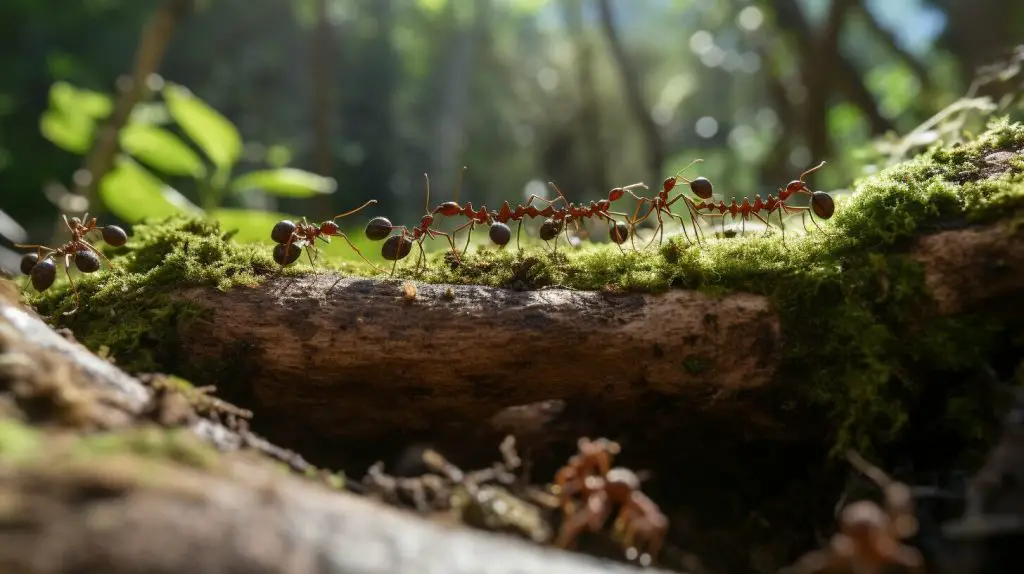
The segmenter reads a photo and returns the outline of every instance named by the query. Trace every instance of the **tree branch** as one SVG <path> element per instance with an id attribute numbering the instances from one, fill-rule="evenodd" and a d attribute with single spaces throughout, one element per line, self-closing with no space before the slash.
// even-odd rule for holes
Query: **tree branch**
<path id="1" fill-rule="evenodd" d="M 158 70 L 176 25 L 192 10 L 192 0 L 166 0 L 143 30 L 141 36 L 129 85 L 119 93 L 112 115 L 101 129 L 84 163 L 83 169 L 90 175 L 76 184 L 75 193 L 87 197 L 90 211 L 98 214 L 102 208 L 96 200 L 97 190 L 101 180 L 112 168 L 119 148 L 117 139 L 120 131 L 127 122 L 135 106 L 143 96 L 147 79 Z"/>

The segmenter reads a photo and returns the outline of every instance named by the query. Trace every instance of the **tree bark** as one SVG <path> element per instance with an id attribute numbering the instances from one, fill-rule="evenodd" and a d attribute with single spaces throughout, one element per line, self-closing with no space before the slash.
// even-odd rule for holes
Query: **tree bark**
<path id="1" fill-rule="evenodd" d="M 489 533 L 441 525 L 348 493 L 334 492 L 263 466 L 228 458 L 229 467 L 213 474 L 151 461 L 146 466 L 131 458 L 113 458 L 101 465 L 60 461 L 20 470 L 0 464 L 0 494 L 17 504 L 6 505 L 0 515 L 0 569 L 11 574 L 56 574 L 66 572 L 86 574 L 174 574 L 190 571 L 259 574 L 264 573 L 313 574 L 419 574 L 425 572 L 497 574 L 526 573 L 623 574 L 640 570 Z"/>
<path id="2" fill-rule="evenodd" d="M 664 144 L 658 127 L 651 115 L 650 110 L 645 100 L 640 79 L 623 45 L 616 26 L 612 7 L 609 0 L 597 0 L 603 30 L 622 80 L 622 84 L 630 109 L 639 125 L 645 141 L 647 150 L 649 175 L 646 181 L 661 182 L 663 174 L 662 170 L 665 160 Z"/>
<path id="3" fill-rule="evenodd" d="M 484 420 L 504 408 L 547 400 L 600 394 L 610 401 L 625 400 L 650 391 L 678 397 L 705 392 L 709 388 L 733 390 L 760 386 L 769 381 L 777 362 L 779 324 L 766 298 L 742 293 L 721 298 L 684 290 L 658 295 L 615 295 L 559 289 L 523 292 L 475 286 L 417 284 L 415 299 L 405 299 L 401 282 L 320 275 L 295 279 L 274 279 L 257 289 L 219 293 L 204 289 L 185 292 L 180 297 L 202 308 L 207 318 L 179 333 L 186 353 L 193 361 L 217 363 L 240 345 L 246 347 L 246 380 L 255 404 L 312 427 L 324 437 L 369 436 L 388 428 L 425 429 L 449 419 Z M 310 408 L 316 404 L 331 405 L 329 410 Z"/>
<path id="4" fill-rule="evenodd" d="M 777 315 L 766 297 L 741 292 L 718 298 L 695 291 L 674 290 L 664 294 L 614 294 L 553 289 L 523 292 L 477 286 L 415 284 L 415 298 L 407 298 L 402 282 L 321 275 L 273 279 L 258 288 L 224 292 L 197 288 L 179 296 L 200 308 L 205 319 L 185 327 L 179 333 L 184 353 L 201 373 L 209 364 L 238 375 L 245 403 L 279 427 L 328 440 L 374 436 L 384 431 L 437 430 L 452 421 L 486 422 L 507 407 L 559 400 L 587 399 L 625 407 L 655 395 L 701 408 L 738 390 L 767 389 L 776 376 L 783 340 Z M 921 238 L 910 254 L 920 262 L 939 313 L 952 314 L 992 305 L 1024 289 L 1024 249 L 1012 242 L 1015 232 L 1007 223 L 946 231 Z M 223 365 L 224 357 L 238 357 L 239 364 Z"/>

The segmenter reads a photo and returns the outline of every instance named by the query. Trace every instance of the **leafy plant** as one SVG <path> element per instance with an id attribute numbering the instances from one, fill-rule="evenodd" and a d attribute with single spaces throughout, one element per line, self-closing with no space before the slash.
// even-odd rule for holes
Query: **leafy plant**
<path id="1" fill-rule="evenodd" d="M 236 175 L 235 170 L 243 152 L 243 140 L 236 126 L 216 110 L 183 86 L 156 81 L 162 101 L 146 102 L 139 105 L 118 135 L 120 151 L 114 166 L 99 183 L 98 194 L 105 207 L 118 217 L 130 223 L 180 214 L 201 214 L 239 232 L 236 237 L 241 240 L 265 240 L 266 231 L 278 220 L 291 217 L 285 214 L 223 207 L 224 198 L 258 191 L 281 197 L 300 198 L 333 193 L 337 187 L 336 180 L 275 162 L 276 166 Z M 51 87 L 48 110 L 40 117 L 40 130 L 43 136 L 60 148 L 79 155 L 87 154 L 101 123 L 113 111 L 113 99 L 105 94 L 75 87 L 65 82 L 57 82 Z M 154 172 L 170 177 L 184 177 L 194 180 L 200 205 L 196 205 Z M 175 124 L 186 141 L 165 124 Z"/>

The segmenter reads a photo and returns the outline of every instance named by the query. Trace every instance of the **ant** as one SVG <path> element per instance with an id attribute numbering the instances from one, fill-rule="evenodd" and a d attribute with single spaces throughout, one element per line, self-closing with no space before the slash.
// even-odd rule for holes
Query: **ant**
<path id="1" fill-rule="evenodd" d="M 358 212 L 378 202 L 372 198 L 359 207 L 335 216 L 317 225 L 308 223 L 305 217 L 297 224 L 289 220 L 283 220 L 276 223 L 271 232 L 271 239 L 277 244 L 273 251 L 273 258 L 281 267 L 289 265 L 297 260 L 305 246 L 311 267 L 314 266 L 313 252 L 317 250 L 315 242 L 318 238 L 326 243 L 330 243 L 330 237 L 335 236 L 343 238 L 354 251 L 365 261 L 373 267 L 377 269 L 339 228 L 335 220 Z"/>
<path id="2" fill-rule="evenodd" d="M 557 236 L 564 229 L 569 242 L 567 223 L 572 223 L 578 231 L 579 226 L 578 221 L 584 218 L 596 218 L 605 221 L 609 228 L 609 238 L 622 250 L 621 245 L 630 238 L 631 225 L 621 222 L 617 222 L 612 216 L 627 217 L 625 213 L 614 212 L 610 211 L 611 203 L 621 198 L 627 193 L 637 197 L 631 190 L 638 187 L 648 188 L 645 184 L 641 182 L 611 189 L 607 198 L 590 202 L 589 206 L 583 205 L 578 206 L 568 201 L 558 187 L 552 182 L 548 182 L 566 206 L 561 209 L 554 210 L 552 215 L 543 222 L 540 231 L 540 238 L 546 241 L 554 239 L 557 250 Z"/>
<path id="3" fill-rule="evenodd" d="M 839 532 L 832 537 L 827 547 L 807 554 L 794 565 L 792 570 L 800 574 L 851 571 L 869 574 L 879 574 L 891 566 L 898 565 L 912 572 L 923 572 L 924 558 L 918 550 L 901 542 L 912 537 L 918 532 L 918 522 L 914 514 L 912 490 L 905 484 L 892 480 L 880 469 L 869 463 L 854 451 L 848 451 L 847 458 L 854 467 L 873 481 L 883 490 L 885 497 L 885 508 L 869 500 L 860 500 L 847 505 L 842 511 L 839 518 Z"/>
<path id="4" fill-rule="evenodd" d="M 434 216 L 430 210 L 430 183 L 428 174 L 424 173 L 426 185 L 426 197 L 425 212 L 418 226 L 411 228 L 404 226 L 394 226 L 387 217 L 376 217 L 369 221 L 365 229 L 365 236 L 372 241 L 379 241 L 386 238 L 381 253 L 384 259 L 394 262 L 391 275 L 394 276 L 398 261 L 408 256 L 414 243 L 419 247 L 419 256 L 417 260 L 417 268 L 421 263 L 426 265 L 426 256 L 423 247 L 423 243 L 427 237 L 432 239 L 438 236 L 444 236 L 449 242 L 456 261 L 461 261 L 457 248 L 454 242 L 453 235 L 431 228 L 434 222 Z M 390 235 L 395 230 L 401 231 L 396 235 Z"/>
<path id="5" fill-rule="evenodd" d="M 449 217 L 462 215 L 468 218 L 467 222 L 455 228 L 452 232 L 453 237 L 462 230 L 468 228 L 466 243 L 462 251 L 463 256 L 470 245 L 472 230 L 478 225 L 488 225 L 490 240 L 503 249 L 511 239 L 511 231 L 508 221 L 517 221 L 517 248 L 521 250 L 520 241 L 522 226 L 525 217 L 551 217 L 554 212 L 553 204 L 559 200 L 549 200 L 534 194 L 530 195 L 525 205 L 518 205 L 514 208 L 505 200 L 499 210 L 488 210 L 486 205 L 474 210 L 471 201 L 464 206 L 457 202 L 462 179 L 467 169 L 463 166 L 455 192 L 454 200 L 440 204 L 431 213 Z M 547 207 L 539 209 L 531 204 L 536 200 L 547 203 Z"/>
<path id="6" fill-rule="evenodd" d="M 676 214 L 671 211 L 671 206 L 682 198 L 690 214 L 695 236 L 699 244 L 701 235 L 697 234 L 699 229 L 696 222 L 698 216 L 697 205 L 693 200 L 681 193 L 673 198 L 669 198 L 670 193 L 680 181 L 688 184 L 692 192 L 703 200 L 711 199 L 713 192 L 713 185 L 706 177 L 700 177 L 690 180 L 680 175 L 695 164 L 704 160 L 696 159 L 680 170 L 674 176 L 666 179 L 662 184 L 662 188 L 654 198 L 640 197 L 628 190 L 625 190 L 639 202 L 630 222 L 630 227 L 634 227 L 647 219 L 653 213 L 659 222 L 646 249 L 653 243 L 655 237 L 660 237 L 659 244 L 664 241 L 664 222 L 662 215 L 679 220 L 688 242 L 692 242 L 686 229 L 686 223 L 682 216 Z M 650 204 L 648 211 L 641 217 L 636 217 L 644 204 Z"/>
<path id="7" fill-rule="evenodd" d="M 55 281 L 57 267 L 55 259 L 63 257 L 65 270 L 76 302 L 74 309 L 64 314 L 69 315 L 75 312 L 80 304 L 80 298 L 69 270 L 72 263 L 82 273 L 93 273 L 101 268 L 101 258 L 111 268 L 116 267 L 84 237 L 95 229 L 101 231 L 103 241 L 114 247 L 123 247 L 127 241 L 127 233 L 117 225 L 98 226 L 96 217 L 90 219 L 87 212 L 82 218 L 61 216 L 71 236 L 71 240 L 55 248 L 39 245 L 14 244 L 18 248 L 36 249 L 36 253 L 29 253 L 23 256 L 19 267 L 23 274 L 30 276 L 33 287 L 40 292 L 47 290 Z"/>
<path id="8" fill-rule="evenodd" d="M 739 204 L 734 197 L 730 204 L 720 201 L 716 204 L 708 201 L 702 201 L 694 206 L 698 213 L 707 210 L 706 216 L 724 217 L 726 213 L 731 214 L 734 220 L 739 216 L 741 223 L 741 233 L 745 233 L 745 223 L 752 215 L 765 224 L 767 232 L 772 214 L 777 212 L 784 243 L 785 237 L 783 215 L 800 212 L 806 230 L 806 216 L 810 213 L 812 223 L 821 230 L 815 218 L 830 219 L 834 213 L 835 207 L 833 197 L 822 191 L 810 191 L 805 182 L 805 177 L 824 166 L 826 162 L 822 162 L 802 173 L 799 178 L 788 183 L 785 188 L 778 189 L 778 197 L 769 194 L 765 201 L 757 195 L 752 203 L 746 196 Z M 811 200 L 810 206 L 791 206 L 785 203 L 795 194 L 805 194 L 810 196 Z M 766 211 L 766 216 L 760 215 L 760 211 Z"/>

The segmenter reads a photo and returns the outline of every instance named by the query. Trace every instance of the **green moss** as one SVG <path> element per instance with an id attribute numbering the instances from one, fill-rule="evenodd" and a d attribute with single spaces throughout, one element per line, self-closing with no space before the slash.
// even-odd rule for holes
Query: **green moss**
<path id="1" fill-rule="evenodd" d="M 92 349 L 108 346 L 112 356 L 127 369 L 133 371 L 153 370 L 173 362 L 178 350 L 174 333 L 181 323 L 196 318 L 196 310 L 186 302 L 173 299 L 172 295 L 186 288 L 206 286 L 222 289 L 256 286 L 265 276 L 277 272 L 267 249 L 236 244 L 224 239 L 219 226 L 196 219 L 174 219 L 135 227 L 126 247 L 107 251 L 116 268 L 75 278 L 82 304 L 73 314 L 67 315 L 76 305 L 65 281 L 40 294 L 34 294 L 29 300 L 42 314 L 51 316 L 74 331 L 78 339 Z"/>

